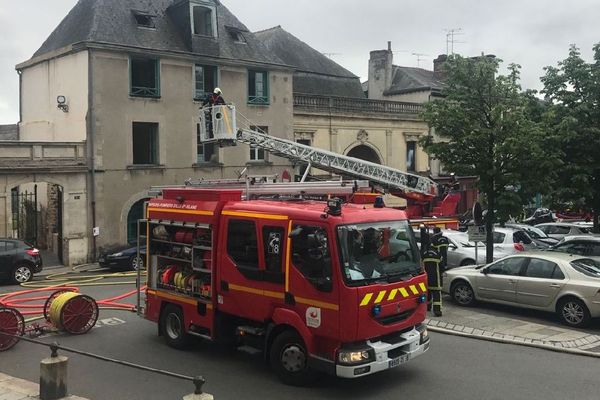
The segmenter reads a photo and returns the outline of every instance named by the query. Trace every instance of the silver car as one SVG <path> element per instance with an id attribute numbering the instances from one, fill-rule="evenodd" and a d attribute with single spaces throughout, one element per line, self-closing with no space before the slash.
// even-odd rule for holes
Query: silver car
<path id="1" fill-rule="evenodd" d="M 580 235 L 586 235 L 591 233 L 591 229 L 586 226 L 573 223 L 557 223 L 545 223 L 536 225 L 537 229 L 538 228 L 548 235 L 548 236 L 556 238 L 560 240 L 567 236 Z"/>
<path id="2" fill-rule="evenodd" d="M 450 245 L 448 249 L 448 268 L 476 264 L 482 264 L 486 262 L 486 251 L 485 244 L 479 242 L 477 261 L 475 257 L 475 243 L 469 242 L 467 234 L 462 232 L 448 230 L 444 230 L 442 234 L 449 239 Z M 507 228 L 496 227 L 493 234 L 494 248 L 493 259 L 496 260 L 522 251 L 536 249 L 531 239 L 523 230 Z"/>
<path id="3" fill-rule="evenodd" d="M 550 248 L 551 251 L 554 251 L 590 257 L 594 257 L 600 259 L 600 237 L 589 235 L 583 236 L 569 236 L 564 238 L 557 244 Z"/>
<path id="4" fill-rule="evenodd" d="M 444 275 L 443 290 L 451 296 L 456 303 L 463 306 L 471 306 L 478 300 L 546 311 L 555 312 L 565 324 L 574 327 L 585 327 L 591 319 L 600 317 L 600 260 L 569 254 L 539 251 L 519 254 L 507 257 L 485 266 L 463 267 L 447 271 Z"/>

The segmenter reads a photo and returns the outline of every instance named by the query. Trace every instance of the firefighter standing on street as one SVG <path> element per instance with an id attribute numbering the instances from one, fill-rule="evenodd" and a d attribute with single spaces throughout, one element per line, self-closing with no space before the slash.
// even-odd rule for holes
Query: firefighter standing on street
<path id="1" fill-rule="evenodd" d="M 434 246 L 433 240 L 436 240 L 433 237 L 431 243 L 430 240 L 422 241 L 422 252 L 423 262 L 428 278 L 428 295 L 429 299 L 428 306 L 428 310 L 433 309 L 434 315 L 438 317 L 442 316 L 442 286 L 440 266 L 441 264 L 441 259 L 440 255 Z M 423 238 L 423 233 L 420 237 Z M 424 229 L 420 230 L 423 232 Z"/>
<path id="2" fill-rule="evenodd" d="M 437 251 L 441 261 L 440 264 L 440 272 L 442 273 L 447 270 L 447 262 L 449 242 L 448 238 L 443 235 L 439 227 L 435 227 L 433 231 L 433 235 L 431 238 L 431 244 Z M 439 285 L 442 286 L 442 284 Z"/>

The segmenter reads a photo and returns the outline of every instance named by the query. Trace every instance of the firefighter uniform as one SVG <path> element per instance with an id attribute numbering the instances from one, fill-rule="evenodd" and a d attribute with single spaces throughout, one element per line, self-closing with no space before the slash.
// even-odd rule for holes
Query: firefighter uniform
<path id="1" fill-rule="evenodd" d="M 434 229 L 434 234 L 431 239 L 431 244 L 433 248 L 437 251 L 441 261 L 440 264 L 440 268 L 441 272 L 446 271 L 447 267 L 449 241 L 449 239 L 442 235 L 441 231 L 437 227 L 435 231 Z"/>
<path id="2" fill-rule="evenodd" d="M 429 296 L 428 311 L 432 308 L 435 316 L 442 316 L 442 286 L 440 266 L 441 262 L 439 253 L 432 247 L 431 247 L 423 253 L 423 262 L 428 278 L 428 298 Z"/>

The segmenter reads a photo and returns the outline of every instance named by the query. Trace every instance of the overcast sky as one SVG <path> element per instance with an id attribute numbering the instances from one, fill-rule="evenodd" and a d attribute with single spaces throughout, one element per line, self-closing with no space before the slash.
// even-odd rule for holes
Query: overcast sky
<path id="1" fill-rule="evenodd" d="M 596 0 L 502 0 L 382 0 L 374 1 L 351 0 L 221 0 L 252 31 L 279 25 L 323 53 L 334 53 L 331 58 L 366 81 L 369 51 L 386 48 L 388 39 L 392 41 L 395 65 L 417 66 L 417 58 L 413 53 L 424 54 L 419 66 L 431 69 L 434 57 L 446 52 L 446 29 L 459 28 L 463 34 L 457 37 L 454 51 L 463 55 L 495 54 L 507 63 L 514 62 L 522 65 L 522 83 L 525 88 L 540 89 L 539 77 L 543 75 L 543 67 L 555 64 L 566 57 L 569 44 L 574 43 L 581 47 L 584 57 L 590 58 L 592 45 L 600 40 L 598 24 L 600 17 L 600 2 Z M 18 77 L 13 66 L 30 58 L 78 0 L 0 0 L 0 123 L 18 123 Z"/>

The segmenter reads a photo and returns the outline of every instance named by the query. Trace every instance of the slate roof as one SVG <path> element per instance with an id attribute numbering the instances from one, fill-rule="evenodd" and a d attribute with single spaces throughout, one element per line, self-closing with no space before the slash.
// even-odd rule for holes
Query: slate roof
<path id="1" fill-rule="evenodd" d="M 280 25 L 266 30 L 255 32 L 256 37 L 271 51 L 286 64 L 294 67 L 296 71 L 294 78 L 294 93 L 300 93 L 347 97 L 359 97 L 364 98 L 364 93 L 358 77 L 329 58 L 285 30 Z"/>
<path id="2" fill-rule="evenodd" d="M 137 48 L 190 53 L 196 55 L 269 64 L 283 65 L 282 61 L 271 52 L 224 6 L 217 0 L 213 0 L 217 8 L 217 24 L 219 33 L 217 40 L 205 39 L 200 46 L 193 46 L 186 35 L 191 36 L 191 28 L 178 26 L 168 9 L 187 0 L 80 0 L 32 57 L 37 57 L 73 44 L 83 42 L 109 44 Z M 132 10 L 141 11 L 155 16 L 155 29 L 138 28 Z M 246 44 L 236 43 L 228 31 L 233 28 L 242 32 L 247 42 Z"/>
<path id="3" fill-rule="evenodd" d="M 430 90 L 436 92 L 441 91 L 443 82 L 435 72 L 421 68 L 397 66 L 394 64 L 393 69 L 392 85 L 384 93 L 384 95 L 390 95 L 406 93 L 418 91 Z"/>

